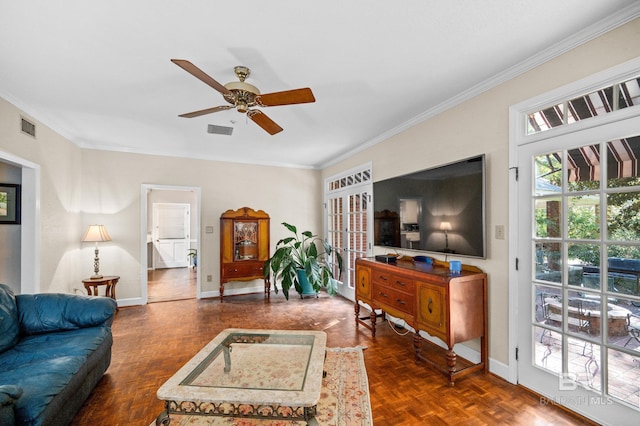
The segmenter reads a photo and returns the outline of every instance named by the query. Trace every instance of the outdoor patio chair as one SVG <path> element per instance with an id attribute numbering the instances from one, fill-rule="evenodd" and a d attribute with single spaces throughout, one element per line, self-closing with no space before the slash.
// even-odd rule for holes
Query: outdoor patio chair
<path id="1" fill-rule="evenodd" d="M 631 323 L 631 317 L 637 318 L 639 316 L 629 313 L 627 315 L 627 320 L 625 325 L 625 329 L 629 335 L 629 339 L 627 341 L 624 346 L 625 348 L 633 339 L 640 344 L 640 325 L 637 324 L 635 325 Z"/>

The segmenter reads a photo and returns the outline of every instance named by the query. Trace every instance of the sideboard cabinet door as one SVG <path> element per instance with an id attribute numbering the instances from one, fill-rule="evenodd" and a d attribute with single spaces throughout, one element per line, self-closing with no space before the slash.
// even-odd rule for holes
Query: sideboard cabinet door
<path id="1" fill-rule="evenodd" d="M 359 298 L 369 303 L 371 299 L 371 269 L 366 267 L 361 267 L 356 270 L 357 276 L 356 281 L 357 288 L 356 290 L 359 296 Z"/>
<path id="2" fill-rule="evenodd" d="M 446 308 L 447 304 L 446 287 L 434 285 L 424 282 L 418 282 L 418 307 L 417 320 L 419 328 L 425 330 L 431 335 L 436 336 L 447 342 L 446 331 L 447 333 L 447 315 Z"/>

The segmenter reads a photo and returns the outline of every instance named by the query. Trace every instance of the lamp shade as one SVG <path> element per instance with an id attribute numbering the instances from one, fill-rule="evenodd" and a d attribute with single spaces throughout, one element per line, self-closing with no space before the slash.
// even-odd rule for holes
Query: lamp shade
<path id="1" fill-rule="evenodd" d="M 104 225 L 90 225 L 82 238 L 82 242 L 97 242 L 112 241 Z"/>
<path id="2" fill-rule="evenodd" d="M 440 227 L 440 229 L 444 231 L 448 231 L 452 230 L 452 228 L 450 222 L 441 222 Z"/>

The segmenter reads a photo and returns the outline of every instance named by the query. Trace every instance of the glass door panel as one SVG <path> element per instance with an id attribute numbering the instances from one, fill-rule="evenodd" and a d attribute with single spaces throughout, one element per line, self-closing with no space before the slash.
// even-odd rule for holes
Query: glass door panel
<path id="1" fill-rule="evenodd" d="M 530 354 L 526 359 L 534 369 L 518 368 L 522 381 L 543 394 L 551 393 L 557 397 L 567 390 L 584 392 L 585 401 L 622 404 L 640 413 L 640 135 L 626 138 L 539 152 L 532 148 L 520 161 L 530 161 L 530 178 L 524 179 L 530 189 L 528 199 L 520 204 L 528 206 L 531 230 L 529 243 L 531 263 L 522 269 L 530 276 L 528 293 L 531 318 L 528 331 Z M 550 373 L 548 378 L 534 379 L 534 370 Z M 573 406 L 580 412 L 585 407 Z"/>

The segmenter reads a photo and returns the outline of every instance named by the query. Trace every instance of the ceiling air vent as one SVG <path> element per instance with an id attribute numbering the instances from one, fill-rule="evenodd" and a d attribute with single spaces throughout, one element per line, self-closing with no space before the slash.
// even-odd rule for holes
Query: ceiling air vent
<path id="1" fill-rule="evenodd" d="M 21 118 L 21 130 L 22 132 L 31 136 L 35 138 L 36 136 L 36 125 L 33 123 L 22 117 Z"/>
<path id="2" fill-rule="evenodd" d="M 222 126 L 209 124 L 208 127 L 207 132 L 211 134 L 232 135 L 233 129 L 233 127 Z"/>

